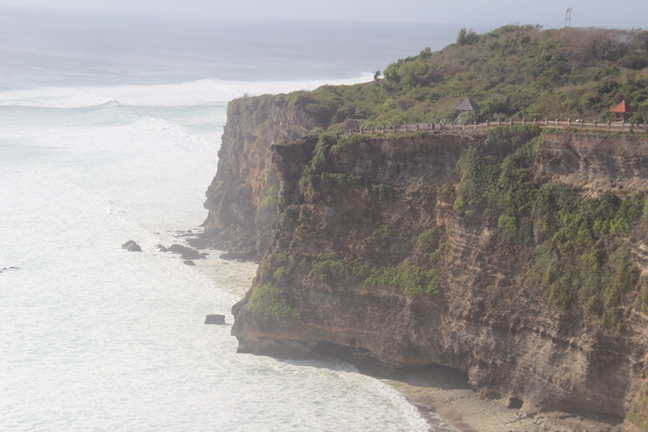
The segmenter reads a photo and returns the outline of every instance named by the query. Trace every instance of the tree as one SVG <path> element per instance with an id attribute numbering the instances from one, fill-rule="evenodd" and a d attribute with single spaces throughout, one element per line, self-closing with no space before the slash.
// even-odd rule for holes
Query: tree
<path id="1" fill-rule="evenodd" d="M 466 28 L 462 28 L 459 32 L 457 38 L 457 44 L 462 45 L 470 45 L 476 43 L 479 37 L 476 32 L 472 29 L 466 31 Z"/>
<path id="2" fill-rule="evenodd" d="M 467 30 L 466 28 L 462 28 L 459 32 L 457 38 L 457 44 L 461 45 L 465 45 L 466 41 L 466 36 Z"/>
<path id="3" fill-rule="evenodd" d="M 382 73 L 381 70 L 376 70 L 374 74 L 374 80 L 377 81 L 378 81 L 379 78 Z"/>

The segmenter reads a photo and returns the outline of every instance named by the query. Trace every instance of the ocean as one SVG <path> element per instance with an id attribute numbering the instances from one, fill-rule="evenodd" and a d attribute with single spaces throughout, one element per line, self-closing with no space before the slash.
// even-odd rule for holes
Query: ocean
<path id="1" fill-rule="evenodd" d="M 256 264 L 219 261 L 217 250 L 191 268 L 174 255 L 160 252 L 155 245 L 182 242 L 183 231 L 197 232 L 206 216 L 204 193 L 214 175 L 228 101 L 236 97 L 314 88 L 323 84 L 348 84 L 372 80 L 374 70 L 429 46 L 436 50 L 455 39 L 459 25 L 420 22 L 266 21 L 107 15 L 2 9 L 0 17 L 0 266 L 0 429 L 6 431 L 422 431 L 432 428 L 406 399 L 382 381 L 360 374 L 350 365 L 333 361 L 289 361 L 236 353 L 237 341 L 230 334 L 232 319 L 230 308 L 250 287 Z M 226 313 L 227 326 L 204 326 L 205 314 Z M 130 239 L 142 246 L 143 253 L 126 252 L 120 246 Z M 440 420 L 433 430 L 454 430 Z"/>

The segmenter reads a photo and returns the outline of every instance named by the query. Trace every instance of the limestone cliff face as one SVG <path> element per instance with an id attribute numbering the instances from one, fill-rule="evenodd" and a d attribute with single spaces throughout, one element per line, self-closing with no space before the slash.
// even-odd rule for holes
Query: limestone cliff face
<path id="1" fill-rule="evenodd" d="M 601 318 L 576 300 L 564 308 L 547 300 L 547 290 L 532 272 L 532 246 L 511 245 L 502 240 L 502 223 L 496 215 L 459 207 L 455 199 L 461 177 L 455 168 L 464 150 L 477 147 L 487 160 L 500 161 L 541 132 L 523 132 L 496 145 L 489 144 L 485 135 L 416 135 L 405 137 L 358 137 L 331 145 L 315 137 L 272 146 L 270 154 L 255 149 L 252 138 L 245 140 L 246 126 L 231 118 L 217 176 L 209 191 L 208 205 L 220 207 L 206 222 L 207 232 L 220 237 L 216 244 L 231 245 L 235 235 L 243 234 L 247 246 L 261 252 L 270 243 L 251 291 L 232 309 L 236 319 L 233 331 L 242 352 L 300 358 L 325 351 L 349 359 L 361 367 L 379 372 L 441 364 L 465 371 L 474 387 L 488 395 L 517 397 L 532 406 L 598 413 L 624 418 L 632 407 L 639 392 L 648 359 L 648 316 L 642 313 L 636 290 L 626 292 L 626 304 L 618 308 L 621 323 L 616 328 L 602 324 Z M 648 189 L 648 139 L 632 137 L 599 137 L 543 133 L 527 171 L 537 183 L 559 182 L 572 186 L 583 196 L 596 197 L 609 190 L 622 197 Z M 257 204 L 269 186 L 280 182 L 278 204 L 260 225 Z M 631 252 L 629 260 L 645 274 L 648 248 L 640 238 L 623 239 Z M 230 184 L 227 195 L 218 186 L 221 180 Z M 546 241 L 536 232 L 528 243 Z M 290 122 L 301 125 L 295 114 L 290 113 Z M 301 126 L 294 135 L 302 135 L 309 127 Z M 250 152 L 235 151 L 237 142 Z M 272 238 L 267 228 L 274 222 Z"/>
<path id="2" fill-rule="evenodd" d="M 204 225 L 204 234 L 191 243 L 198 245 L 229 251 L 235 256 L 246 259 L 258 259 L 270 245 L 273 224 L 277 216 L 278 179 L 271 163 L 270 145 L 280 141 L 305 136 L 313 128 L 322 124 L 317 115 L 285 95 L 267 96 L 240 99 L 230 102 L 228 109 L 228 119 L 222 138 L 217 173 L 207 191 L 205 207 L 210 211 Z"/>
<path id="3" fill-rule="evenodd" d="M 542 150 L 534 168 L 534 172 L 540 181 L 550 179 L 582 189 L 585 194 L 595 196 L 607 191 L 622 195 L 648 190 L 648 151 L 646 140 L 637 138 L 627 134 L 611 138 L 603 136 L 586 136 L 566 134 L 550 134 L 545 137 Z"/>

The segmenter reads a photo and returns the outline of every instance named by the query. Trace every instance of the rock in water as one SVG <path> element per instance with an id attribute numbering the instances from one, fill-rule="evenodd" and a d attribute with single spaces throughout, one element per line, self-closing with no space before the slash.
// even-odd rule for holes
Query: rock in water
<path id="1" fill-rule="evenodd" d="M 2 268 L 0 271 L 0 273 L 2 273 L 6 271 L 18 269 L 20 268 L 12 266 L 7 268 Z"/>
<path id="2" fill-rule="evenodd" d="M 216 324 L 221 325 L 225 324 L 225 316 L 223 315 L 217 314 L 213 314 L 211 315 L 207 315 L 206 317 L 205 324 Z"/>
<path id="3" fill-rule="evenodd" d="M 167 251 L 181 255 L 183 259 L 187 260 L 200 259 L 202 258 L 201 254 L 197 251 L 188 247 L 183 246 L 179 244 L 174 244 L 169 247 Z"/>
<path id="4" fill-rule="evenodd" d="M 129 241 L 122 245 L 122 249 L 125 249 L 132 252 L 141 252 L 142 250 L 140 246 L 134 241 L 133 240 L 129 240 Z"/>

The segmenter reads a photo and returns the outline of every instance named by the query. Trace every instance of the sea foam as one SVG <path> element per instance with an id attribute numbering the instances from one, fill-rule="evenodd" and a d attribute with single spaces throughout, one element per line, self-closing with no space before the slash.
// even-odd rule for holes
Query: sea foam
<path id="1" fill-rule="evenodd" d="M 7 90 L 0 92 L 0 106 L 15 106 L 61 108 L 74 108 L 120 104 L 134 106 L 181 106 L 206 105 L 228 101 L 246 94 L 251 95 L 286 93 L 296 90 L 312 90 L 325 84 L 339 85 L 366 82 L 372 79 L 372 74 L 365 72 L 356 77 L 331 81 L 316 80 L 304 81 L 228 81 L 216 79 L 206 79 L 176 84 L 104 86 L 51 87 L 17 90 Z"/>

